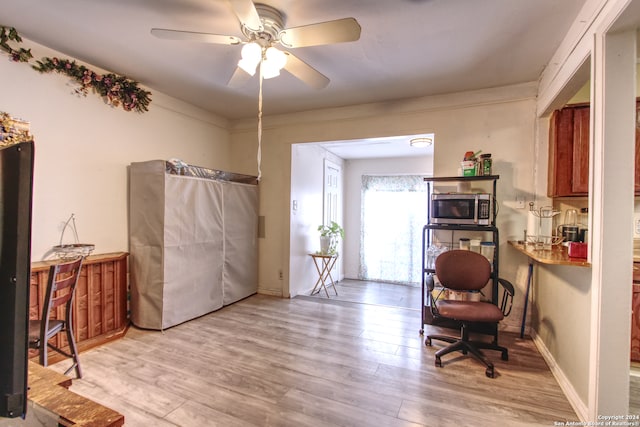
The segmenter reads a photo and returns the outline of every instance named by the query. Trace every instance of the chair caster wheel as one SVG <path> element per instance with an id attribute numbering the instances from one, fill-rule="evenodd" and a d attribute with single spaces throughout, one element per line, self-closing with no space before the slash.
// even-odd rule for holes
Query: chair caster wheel
<path id="1" fill-rule="evenodd" d="M 419 332 L 420 335 L 423 335 L 424 333 L 424 329 L 420 329 Z"/>
<path id="2" fill-rule="evenodd" d="M 487 368 L 485 372 L 486 376 L 490 378 L 494 378 L 494 370 L 493 366 L 491 366 Z"/>
<path id="3" fill-rule="evenodd" d="M 501 360 L 502 359 L 504 361 L 508 361 L 508 353 L 509 352 L 506 351 L 502 352 Z"/>
<path id="4" fill-rule="evenodd" d="M 431 346 L 432 344 L 431 338 L 429 337 L 428 336 L 425 340 L 425 345 L 427 346 Z"/>
<path id="5" fill-rule="evenodd" d="M 438 367 L 442 367 L 442 363 L 440 357 L 437 357 L 436 355 L 435 362 L 435 366 Z"/>

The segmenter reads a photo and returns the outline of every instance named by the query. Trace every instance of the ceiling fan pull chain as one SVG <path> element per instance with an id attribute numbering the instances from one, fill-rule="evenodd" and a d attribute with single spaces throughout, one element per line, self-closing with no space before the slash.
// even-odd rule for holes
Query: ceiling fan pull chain
<path id="1" fill-rule="evenodd" d="M 262 59 L 260 64 L 259 79 L 259 85 L 258 108 L 258 137 L 257 160 L 257 164 L 258 172 L 257 181 L 259 182 L 261 179 L 261 155 L 262 133 L 262 109 L 263 99 L 262 95 L 263 89 L 263 74 Z"/>

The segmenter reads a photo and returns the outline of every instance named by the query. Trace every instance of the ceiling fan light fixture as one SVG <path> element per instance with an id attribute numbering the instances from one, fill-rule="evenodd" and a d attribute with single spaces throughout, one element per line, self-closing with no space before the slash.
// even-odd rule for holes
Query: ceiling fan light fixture
<path id="1" fill-rule="evenodd" d="M 241 59 L 238 63 L 238 67 L 240 68 L 252 76 L 256 74 L 255 73 L 257 68 L 257 63 L 254 63 L 245 59 Z"/>
<path id="2" fill-rule="evenodd" d="M 264 60 L 262 63 L 262 75 L 263 79 L 270 79 L 276 77 L 280 75 L 280 70 L 276 67 L 271 64 L 270 64 L 268 60 Z"/>
<path id="3" fill-rule="evenodd" d="M 271 6 L 249 0 L 227 0 L 240 23 L 240 28 L 245 40 L 234 36 L 157 28 L 151 29 L 151 34 L 160 38 L 230 45 L 239 45 L 244 44 L 237 67 L 227 84 L 236 87 L 250 78 L 246 75 L 254 76 L 260 64 L 258 100 L 258 148 L 257 152 L 258 168 L 258 182 L 261 178 L 261 163 L 263 80 L 278 76 L 281 69 L 287 66 L 288 73 L 316 89 L 324 89 L 329 83 L 329 79 L 317 70 L 288 51 L 281 51 L 272 46 L 280 45 L 286 48 L 294 48 L 355 41 L 360 39 L 361 27 L 355 18 L 346 18 L 289 28 L 285 28 L 285 15 L 279 10 Z"/>
<path id="4" fill-rule="evenodd" d="M 254 63 L 249 61 L 245 59 L 241 59 L 238 63 L 238 67 L 240 68 L 252 76 L 256 74 L 255 73 L 257 68 L 257 63 Z"/>
<path id="5" fill-rule="evenodd" d="M 252 76 L 255 74 L 257 66 L 260 62 L 262 57 L 262 48 L 257 42 L 251 42 L 244 45 L 241 52 L 242 59 L 238 62 L 238 66 Z"/>
<path id="6" fill-rule="evenodd" d="M 262 72 L 263 74 L 263 78 L 266 79 L 272 78 L 277 76 L 280 74 L 280 70 L 286 65 L 287 58 L 285 53 L 273 47 L 266 48 L 265 57 L 261 65 L 263 68 Z"/>
<path id="7" fill-rule="evenodd" d="M 266 51 L 266 57 L 269 61 L 273 61 L 275 67 L 281 70 L 285 66 L 287 61 L 287 57 L 285 53 L 274 47 L 269 47 Z"/>
<path id="8" fill-rule="evenodd" d="M 433 141 L 433 139 L 429 137 L 415 137 L 417 138 L 412 138 L 409 142 L 410 146 L 418 148 L 428 147 L 428 146 L 432 145 Z"/>

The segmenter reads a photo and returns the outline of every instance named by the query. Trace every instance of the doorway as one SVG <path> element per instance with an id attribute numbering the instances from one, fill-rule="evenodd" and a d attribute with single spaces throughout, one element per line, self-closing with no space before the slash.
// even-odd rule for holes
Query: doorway
<path id="1" fill-rule="evenodd" d="M 419 303 L 407 303 L 410 297 L 399 294 L 395 296 L 388 292 L 395 290 L 402 291 L 396 284 L 361 280 L 360 273 L 360 253 L 362 234 L 362 175 L 400 175 L 433 176 L 433 146 L 416 148 L 409 146 L 409 141 L 417 135 L 395 137 L 318 143 L 292 144 L 291 190 L 292 210 L 290 218 L 290 296 L 308 296 L 317 278 L 311 259 L 308 254 L 319 249 L 317 226 L 327 218 L 325 213 L 326 197 L 324 193 L 324 170 L 332 163 L 338 166 L 342 189 L 342 196 L 337 203 L 339 213 L 345 233 L 340 252 L 340 266 L 338 292 L 346 298 L 349 293 L 351 302 L 364 302 L 388 305 L 388 301 L 401 301 L 392 304 L 411 304 L 419 308 Z M 418 136 L 434 139 L 434 134 L 422 134 Z M 371 302 L 373 297 L 382 298 L 385 302 Z M 412 291 L 421 292 L 416 285 Z M 378 297 L 371 295 L 377 289 Z"/>

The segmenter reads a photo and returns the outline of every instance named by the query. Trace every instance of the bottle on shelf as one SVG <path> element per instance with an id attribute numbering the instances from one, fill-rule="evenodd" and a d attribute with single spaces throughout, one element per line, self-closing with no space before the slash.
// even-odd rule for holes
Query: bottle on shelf
<path id="1" fill-rule="evenodd" d="M 490 152 L 485 154 L 481 154 L 479 158 L 479 175 L 484 176 L 490 176 L 492 173 L 492 160 Z"/>

